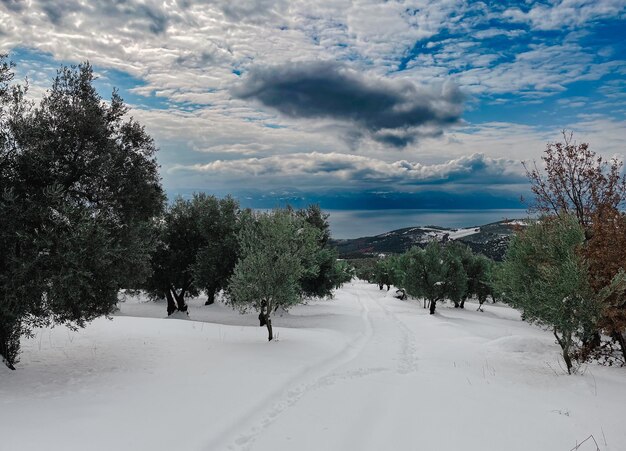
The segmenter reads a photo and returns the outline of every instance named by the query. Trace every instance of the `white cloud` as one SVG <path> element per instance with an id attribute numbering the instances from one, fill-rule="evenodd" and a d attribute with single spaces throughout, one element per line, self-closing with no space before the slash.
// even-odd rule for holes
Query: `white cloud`
<path id="1" fill-rule="evenodd" d="M 521 162 L 502 158 L 493 158 L 477 153 L 442 163 L 429 165 L 401 160 L 390 162 L 351 154 L 310 152 L 267 157 L 230 160 L 218 160 L 206 164 L 180 165 L 174 166 L 169 172 L 193 172 L 218 176 L 254 177 L 266 184 L 280 185 L 287 180 L 298 178 L 300 187 L 313 186 L 321 182 L 325 187 L 340 186 L 344 188 L 405 185 L 410 186 L 451 183 L 460 184 L 482 184 L 486 185 L 522 183 L 524 179 Z"/>
<path id="2" fill-rule="evenodd" d="M 623 17 L 626 12 L 626 5 L 623 0 L 562 0 L 549 5 L 541 4 L 537 4 L 525 12 L 518 8 L 512 8 L 505 11 L 504 16 L 514 21 L 530 23 L 533 28 L 540 30 L 550 30 L 561 29 L 567 27 L 580 27 L 605 18 L 614 18 Z"/>
<path id="3" fill-rule="evenodd" d="M 137 89 L 137 93 L 154 93 L 174 101 L 208 105 L 224 98 L 223 92 L 237 80 L 232 70 L 246 70 L 260 62 L 264 65 L 282 64 L 288 61 L 336 60 L 349 62 L 356 70 L 384 75 L 396 67 L 417 41 L 430 39 L 445 29 L 457 33 L 457 37 L 438 42 L 441 48 L 435 55 L 419 54 L 409 64 L 411 71 L 400 75 L 420 81 L 443 80 L 453 68 L 457 82 L 468 91 L 476 94 L 518 92 L 523 89 L 553 92 L 576 80 L 597 78 L 615 69 L 615 64 L 595 64 L 594 55 L 574 42 L 543 44 L 521 54 L 513 61 L 498 62 L 499 54 L 485 51 L 471 38 L 484 39 L 498 35 L 515 36 L 524 31 L 492 28 L 475 31 L 473 27 L 490 19 L 517 21 L 544 29 L 581 25 L 600 18 L 624 15 L 623 0 L 565 1 L 550 6 L 536 5 L 528 11 L 488 9 L 485 5 L 457 0 L 418 1 L 330 0 L 309 1 L 229 0 L 202 1 L 182 0 L 131 0 L 124 2 L 66 0 L 62 2 L 34 0 L 17 9 L 12 2 L 0 2 L 1 50 L 9 50 L 20 45 L 51 53 L 59 60 L 76 61 L 88 59 L 97 66 L 122 70 L 146 81 L 147 85 Z"/>
<path id="4" fill-rule="evenodd" d="M 229 183 L 250 184 L 257 179 L 208 177 L 209 171 L 171 171 L 175 166 L 200 167 L 218 163 L 224 167 L 255 157 L 266 164 L 305 165 L 310 183 L 361 175 L 370 183 L 417 181 L 441 165 L 451 171 L 450 161 L 464 162 L 476 152 L 493 161 L 538 158 L 547 141 L 558 139 L 559 127 L 520 125 L 503 115 L 500 122 L 454 125 L 443 136 L 426 132 L 418 144 L 390 152 L 390 147 L 368 135 L 356 145 L 347 138 L 352 130 L 329 117 L 300 120 L 271 112 L 230 95 L 232 87 L 243 79 L 234 73 L 241 71 L 244 76 L 255 67 L 307 61 L 337 61 L 372 80 L 391 78 L 398 86 L 404 78 L 416 85 L 441 85 L 451 78 L 464 90 L 483 102 L 510 103 L 510 96 L 538 103 L 576 81 L 597 80 L 608 74 L 625 75 L 625 64 L 610 47 L 597 53 L 583 44 L 586 25 L 600 19 L 624 17 L 624 0 L 572 0 L 529 6 L 526 12 L 461 0 L 319 0 L 314 2 L 301 0 L 129 0 L 125 2 L 67 0 L 61 1 L 33 0 L 26 2 L 0 1 L 0 52 L 22 47 L 50 53 L 57 61 L 77 62 L 88 59 L 101 70 L 118 69 L 146 82 L 132 91 L 137 94 L 155 94 L 170 104 L 169 110 L 133 109 L 132 114 L 146 125 L 162 150 L 159 155 L 166 187 L 209 187 Z M 574 129 L 581 140 L 589 141 L 594 149 L 609 155 L 623 153 L 626 125 L 619 117 L 610 118 L 600 110 L 606 105 L 596 102 L 579 111 L 589 115 L 561 126 Z M 535 29 L 569 31 L 550 41 L 533 36 L 532 44 L 515 49 L 485 49 L 488 40 L 527 37 Z M 19 70 L 28 75 L 34 92 L 40 95 L 54 68 L 29 64 Z M 330 173 L 313 164 L 310 154 L 324 162 L 324 154 L 341 157 L 348 168 Z M 613 106 L 624 103 L 624 84 L 607 82 L 600 92 Z M 490 20 L 511 23 L 519 29 L 489 28 Z M 394 72 L 403 58 L 408 58 L 406 71 Z M 190 112 L 176 104 L 187 102 L 198 108 Z M 419 40 L 425 49 L 410 52 Z M 248 162 L 246 167 L 259 168 L 259 163 Z M 411 161 L 408 167 L 398 164 L 403 161 Z"/>

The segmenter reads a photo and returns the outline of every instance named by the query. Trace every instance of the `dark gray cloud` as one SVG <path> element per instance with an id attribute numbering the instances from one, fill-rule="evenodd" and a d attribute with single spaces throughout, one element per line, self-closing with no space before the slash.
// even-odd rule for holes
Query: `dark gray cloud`
<path id="1" fill-rule="evenodd" d="M 8 10 L 15 12 L 20 12 L 24 9 L 26 5 L 25 0 L 0 0 L 0 5 L 4 5 Z"/>
<path id="2" fill-rule="evenodd" d="M 348 122 L 378 141 L 397 147 L 402 147 L 414 141 L 421 136 L 432 136 L 448 126 L 459 122 L 463 104 L 463 94 L 451 83 L 423 87 L 406 80 L 366 76 L 337 63 L 325 62 L 310 62 L 254 68 L 233 91 L 234 96 L 242 99 L 255 100 L 288 116 L 299 118 L 329 118 Z"/>
<path id="3" fill-rule="evenodd" d="M 289 4 L 286 0 L 238 0 L 234 1 L 226 1 L 221 3 L 221 8 L 225 16 L 232 21 L 237 22 L 244 22 L 261 23 L 265 22 L 269 19 L 279 19 L 281 15 L 287 8 Z"/>
<path id="4" fill-rule="evenodd" d="M 188 68 L 205 68 L 215 62 L 215 56 L 211 52 L 205 51 L 201 51 L 197 53 L 191 52 L 185 52 L 176 58 L 176 63 Z"/>
<path id="5" fill-rule="evenodd" d="M 46 15 L 51 22 L 56 25 L 60 25 L 65 14 L 71 11 L 75 11 L 78 6 L 77 4 L 68 4 L 64 6 L 58 5 L 50 2 L 42 4 L 42 10 Z"/>
<path id="6" fill-rule="evenodd" d="M 47 1 L 40 1 L 41 8 L 51 22 L 56 25 L 61 25 L 66 17 L 72 13 L 86 9 L 92 14 L 108 18 L 115 18 L 121 23 L 131 27 L 146 28 L 151 32 L 155 34 L 160 34 L 166 31 L 168 26 L 169 20 L 168 16 L 163 9 L 159 6 L 141 2 L 134 0 L 90 0 L 87 8 L 82 3 L 75 0 L 67 0 L 63 2 L 52 2 Z M 17 4 L 17 1 L 4 0 L 0 0 L 8 5 Z"/>

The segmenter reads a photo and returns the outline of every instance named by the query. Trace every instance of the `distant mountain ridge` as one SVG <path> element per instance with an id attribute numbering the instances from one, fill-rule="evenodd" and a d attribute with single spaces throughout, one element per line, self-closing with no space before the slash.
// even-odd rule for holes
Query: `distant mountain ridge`
<path id="1" fill-rule="evenodd" d="M 441 242 L 452 240 L 458 241 L 467 245 L 476 253 L 481 253 L 488 257 L 498 261 L 502 260 L 511 237 L 517 228 L 526 224 L 523 220 L 505 220 L 474 227 L 457 229 L 432 226 L 409 227 L 395 230 L 374 236 L 351 239 L 344 239 L 332 240 L 332 245 L 338 250 L 340 258 L 363 258 L 372 257 L 382 254 L 397 254 L 405 252 L 414 246 L 424 247 L 431 241 L 435 239 Z"/>

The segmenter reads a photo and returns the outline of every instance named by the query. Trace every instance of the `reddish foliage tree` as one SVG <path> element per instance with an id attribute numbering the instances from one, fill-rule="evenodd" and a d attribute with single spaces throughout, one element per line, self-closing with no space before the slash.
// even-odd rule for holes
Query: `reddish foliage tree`
<path id="1" fill-rule="evenodd" d="M 586 243 L 583 252 L 589 266 L 589 282 L 594 291 L 599 294 L 599 299 L 602 305 L 602 314 L 598 323 L 598 328 L 608 335 L 619 344 L 623 357 L 624 362 L 626 362 L 626 276 L 624 272 L 626 268 L 626 215 L 615 209 L 608 209 L 595 216 L 603 219 L 595 219 L 592 224 L 592 237 Z"/>
<path id="2" fill-rule="evenodd" d="M 626 197 L 626 178 L 621 175 L 622 162 L 614 159 L 609 163 L 590 149 L 587 143 L 576 143 L 571 132 L 562 131 L 564 142 L 549 143 L 542 159 L 545 167 L 545 173 L 538 168 L 536 162 L 531 165 L 524 163 L 527 176 L 531 183 L 531 189 L 535 196 L 535 203 L 530 210 L 547 215 L 555 215 L 559 217 L 565 214 L 574 215 L 587 233 L 591 232 L 590 228 L 594 218 L 602 220 L 601 214 L 618 209 Z"/>

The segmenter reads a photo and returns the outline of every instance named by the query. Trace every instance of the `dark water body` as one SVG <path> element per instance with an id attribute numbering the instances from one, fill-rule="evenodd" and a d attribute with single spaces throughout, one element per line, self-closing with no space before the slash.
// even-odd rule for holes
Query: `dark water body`
<path id="1" fill-rule="evenodd" d="M 478 226 L 506 219 L 515 219 L 528 217 L 525 209 L 472 210 L 434 210 L 412 209 L 392 209 L 390 210 L 323 210 L 330 215 L 329 219 L 333 238 L 342 239 L 376 235 L 400 228 L 433 225 L 444 227 L 457 228 Z"/>

